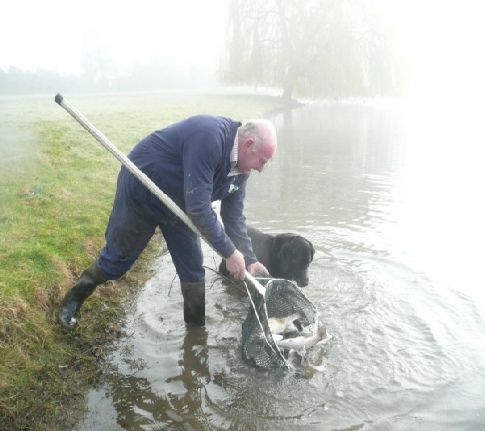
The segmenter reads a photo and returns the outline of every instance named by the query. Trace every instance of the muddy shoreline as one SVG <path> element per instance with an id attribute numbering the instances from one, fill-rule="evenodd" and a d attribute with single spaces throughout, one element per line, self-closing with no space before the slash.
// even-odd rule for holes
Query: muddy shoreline
<path id="1" fill-rule="evenodd" d="M 130 305 L 139 293 L 144 284 L 154 273 L 154 269 L 149 264 L 164 252 L 163 237 L 159 234 L 155 234 L 150 243 L 145 254 L 126 275 L 117 281 L 111 281 L 97 288 L 93 298 L 85 304 L 81 313 L 78 325 L 75 330 L 69 333 L 63 332 L 59 329 L 61 335 L 67 343 L 74 347 L 76 353 L 60 372 L 61 377 L 72 384 L 61 400 L 51 400 L 61 407 L 58 417 L 52 419 L 48 428 L 54 430 L 77 429 L 86 409 L 86 396 L 89 389 L 103 384 L 104 372 L 114 343 L 124 335 L 124 322 Z"/>

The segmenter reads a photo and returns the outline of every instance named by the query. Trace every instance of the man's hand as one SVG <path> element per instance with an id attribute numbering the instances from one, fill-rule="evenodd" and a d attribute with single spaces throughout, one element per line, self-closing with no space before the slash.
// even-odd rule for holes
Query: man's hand
<path id="1" fill-rule="evenodd" d="M 267 269 L 263 264 L 259 262 L 255 262 L 255 263 L 249 265 L 248 267 L 248 271 L 249 271 L 251 275 L 260 274 L 269 275 L 269 271 Z"/>
<path id="2" fill-rule="evenodd" d="M 230 256 L 226 260 L 226 267 L 227 269 L 235 279 L 241 280 L 245 279 L 246 270 L 245 266 L 245 262 L 243 254 L 237 250 Z"/>

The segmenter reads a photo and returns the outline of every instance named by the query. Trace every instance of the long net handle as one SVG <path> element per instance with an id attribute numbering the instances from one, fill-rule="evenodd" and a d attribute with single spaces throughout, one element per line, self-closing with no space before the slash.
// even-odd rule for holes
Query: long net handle
<path id="1" fill-rule="evenodd" d="M 175 204 L 171 198 L 167 195 L 123 153 L 103 134 L 99 131 L 75 108 L 59 93 L 55 97 L 55 101 L 63 108 L 106 149 L 113 155 L 139 180 L 184 223 L 197 235 L 205 241 L 218 256 L 222 257 L 221 255 L 208 240 L 204 237 L 186 214 Z M 265 295 L 266 290 L 246 269 L 245 274 L 246 279 L 257 289 L 260 294 Z"/>

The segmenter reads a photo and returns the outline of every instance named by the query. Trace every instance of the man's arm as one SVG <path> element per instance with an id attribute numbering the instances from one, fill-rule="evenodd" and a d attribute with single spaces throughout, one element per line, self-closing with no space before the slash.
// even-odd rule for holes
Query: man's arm
<path id="1" fill-rule="evenodd" d="M 184 195 L 185 211 L 202 234 L 224 259 L 234 254 L 236 247 L 224 231 L 223 227 L 217 218 L 211 206 L 214 172 L 222 156 L 222 145 L 209 133 L 199 132 L 191 138 L 191 142 L 187 143 L 183 154 L 184 176 Z"/>
<path id="2" fill-rule="evenodd" d="M 237 249 L 243 254 L 247 265 L 250 265 L 257 262 L 257 258 L 253 250 L 251 240 L 247 233 L 246 217 L 244 215 L 244 201 L 246 193 L 246 184 L 248 177 L 246 176 L 240 185 L 238 190 L 225 198 L 221 200 L 221 208 L 220 212 L 226 233 L 232 241 Z"/>

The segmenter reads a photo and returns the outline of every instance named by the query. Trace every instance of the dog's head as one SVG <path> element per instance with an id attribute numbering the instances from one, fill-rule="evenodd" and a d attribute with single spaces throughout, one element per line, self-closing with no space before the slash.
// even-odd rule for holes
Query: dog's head
<path id="1" fill-rule="evenodd" d="M 307 286 L 309 282 L 308 273 L 309 266 L 313 259 L 315 251 L 312 243 L 305 238 L 301 236 L 293 234 L 280 234 L 278 240 L 279 244 L 278 257 L 279 274 L 277 277 L 295 281 L 299 287 L 303 287 Z"/>

